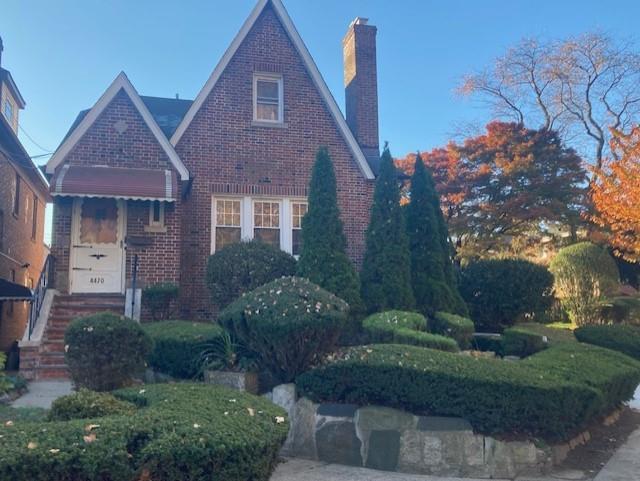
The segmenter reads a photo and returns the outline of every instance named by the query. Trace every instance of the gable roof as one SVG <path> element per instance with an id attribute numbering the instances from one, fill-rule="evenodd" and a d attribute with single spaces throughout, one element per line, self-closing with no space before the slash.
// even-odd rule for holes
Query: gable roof
<path id="1" fill-rule="evenodd" d="M 192 100 L 145 96 L 141 95 L 140 97 L 158 125 L 167 138 L 170 139 L 193 102 Z M 86 109 L 79 112 L 71 126 L 62 141 L 61 144 L 68 138 L 91 109 Z"/>
<path id="2" fill-rule="evenodd" d="M 189 172 L 175 151 L 164 132 L 159 126 L 154 117 L 125 74 L 121 72 L 105 92 L 91 109 L 79 115 L 74 124 L 78 124 L 68 134 L 46 165 L 47 174 L 53 174 L 56 168 L 80 140 L 118 93 L 122 90 L 128 95 L 131 101 L 158 142 L 167 155 L 171 163 L 179 174 L 182 180 L 189 180 Z"/>
<path id="3" fill-rule="evenodd" d="M 16 99 L 19 105 L 19 108 L 24 109 L 26 103 L 19 90 L 12 77 L 11 73 L 7 70 L 1 67 L 0 68 L 0 82 L 6 82 L 13 95 Z"/>
<path id="4" fill-rule="evenodd" d="M 176 146 L 200 109 L 242 43 L 266 7 L 271 5 L 290 39 L 294 45 L 335 122 L 339 130 L 355 158 L 362 173 L 366 179 L 375 179 L 374 174 L 362 150 L 346 122 L 336 102 L 303 41 L 296 29 L 281 0 L 259 0 L 257 4 L 245 22 L 189 109 L 171 138 L 172 145 Z"/>

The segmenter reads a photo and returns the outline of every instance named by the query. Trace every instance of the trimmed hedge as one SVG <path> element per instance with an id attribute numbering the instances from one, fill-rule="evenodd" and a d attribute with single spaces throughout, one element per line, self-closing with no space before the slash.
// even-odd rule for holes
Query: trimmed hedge
<path id="1" fill-rule="evenodd" d="M 266 369 L 278 382 L 291 382 L 298 375 L 320 360 L 335 347 L 339 334 L 346 324 L 349 308 L 346 302 L 306 279 L 295 277 L 285 277 L 264 285 L 244 295 L 226 308 L 219 316 L 219 321 L 248 350 L 256 353 L 260 366 Z"/>
<path id="2" fill-rule="evenodd" d="M 363 320 L 363 329 L 370 337 L 373 342 L 386 343 L 393 343 L 413 345 L 446 351 L 455 352 L 459 350 L 456 342 L 452 338 L 426 332 L 427 326 L 427 320 L 423 315 L 415 312 L 399 311 L 394 310 L 371 315 Z"/>
<path id="3" fill-rule="evenodd" d="M 546 348 L 548 343 L 544 336 L 521 327 L 514 327 L 505 330 L 503 334 L 503 354 L 507 356 L 513 356 L 526 357 L 534 354 Z"/>
<path id="4" fill-rule="evenodd" d="M 522 259 L 490 259 L 473 262 L 462 271 L 460 283 L 460 291 L 470 310 L 470 317 L 475 322 L 477 330 L 485 332 L 500 332 L 505 328 L 525 319 L 539 320 L 544 318 L 553 301 L 553 275 L 544 267 Z"/>
<path id="5" fill-rule="evenodd" d="M 65 332 L 65 341 L 66 347 L 65 358 L 72 380 L 77 387 L 84 387 L 97 391 L 109 391 L 131 385 L 134 379 L 144 373 L 146 359 L 153 347 L 153 342 L 137 322 L 110 312 L 104 312 L 72 320 Z"/>
<path id="6" fill-rule="evenodd" d="M 154 347 L 148 359 L 148 365 L 157 371 L 179 379 L 192 379 L 199 375 L 199 362 L 201 354 L 206 344 L 220 340 L 224 332 L 220 326 L 209 323 L 200 323 L 184 321 L 162 321 L 142 325 L 144 330 L 154 342 Z"/>
<path id="7" fill-rule="evenodd" d="M 631 397 L 640 380 L 640 363 L 619 353 L 577 343 L 561 343 L 519 362 L 507 362 L 495 359 L 480 359 L 416 347 L 391 344 L 364 346 L 349 350 L 336 362 L 322 366 L 299 376 L 296 382 L 302 394 L 317 402 L 341 402 L 365 405 L 374 404 L 434 415 L 464 417 L 478 432 L 541 436 L 552 440 L 568 438 L 595 416 L 609 411 Z"/>
<path id="8" fill-rule="evenodd" d="M 81 389 L 80 391 L 57 399 L 53 402 L 49 414 L 49 420 L 56 421 L 67 421 L 73 419 L 78 419 L 93 418 L 114 415 L 130 415 L 134 413 L 137 408 L 133 404 L 119 399 L 108 393 L 101 393 L 85 389 Z"/>
<path id="9" fill-rule="evenodd" d="M 294 257 L 280 249 L 260 241 L 252 241 L 235 243 L 226 246 L 209 257 L 207 268 L 206 282 L 211 294 L 212 301 L 220 308 L 224 308 L 243 294 L 281 277 L 294 275 L 296 271 L 296 261 Z"/>
<path id="10" fill-rule="evenodd" d="M 149 309 L 153 320 L 165 320 L 171 318 L 172 306 L 177 300 L 179 295 L 179 287 L 173 283 L 159 283 L 146 287 L 142 291 L 142 305 Z"/>
<path id="11" fill-rule="evenodd" d="M 467 349 L 470 347 L 474 332 L 474 324 L 470 319 L 454 314 L 443 312 L 437 312 L 433 317 L 429 319 L 428 325 L 431 332 L 453 338 L 458 344 L 461 349 Z"/>
<path id="12" fill-rule="evenodd" d="M 139 408 L 133 415 L 113 416 L 83 420 L 42 423 L 16 422 L 12 425 L 0 425 L 0 480 L 15 479 L 37 481 L 135 481 L 141 480 L 168 481 L 184 480 L 197 481 L 213 480 L 222 481 L 267 481 L 276 465 L 279 450 L 287 436 L 288 424 L 284 410 L 261 398 L 216 386 L 184 383 L 153 385 L 116 392 L 117 397 L 135 403 Z"/>
<path id="13" fill-rule="evenodd" d="M 581 342 L 599 346 L 623 353 L 636 359 L 640 360 L 640 328 L 634 326 L 624 325 L 592 325 L 579 328 L 574 331 L 575 337 Z"/>

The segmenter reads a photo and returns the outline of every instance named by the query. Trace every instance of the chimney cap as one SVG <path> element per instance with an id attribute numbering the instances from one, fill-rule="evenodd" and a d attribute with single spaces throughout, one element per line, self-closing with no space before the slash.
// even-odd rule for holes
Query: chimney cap
<path id="1" fill-rule="evenodd" d="M 350 27 L 352 27 L 355 25 L 368 25 L 369 18 L 361 17 L 358 16 L 351 22 Z"/>

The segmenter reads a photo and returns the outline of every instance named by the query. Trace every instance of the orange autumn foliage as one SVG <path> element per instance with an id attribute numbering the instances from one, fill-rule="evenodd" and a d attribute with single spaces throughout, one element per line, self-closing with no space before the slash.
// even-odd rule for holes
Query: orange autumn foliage
<path id="1" fill-rule="evenodd" d="M 601 169 L 593 169 L 595 176 L 591 188 L 591 196 L 596 212 L 591 219 L 609 232 L 608 241 L 617 254 L 632 262 L 638 262 L 640 258 L 640 126 L 635 126 L 628 135 L 614 130 L 611 145 L 613 157 L 605 160 Z"/>

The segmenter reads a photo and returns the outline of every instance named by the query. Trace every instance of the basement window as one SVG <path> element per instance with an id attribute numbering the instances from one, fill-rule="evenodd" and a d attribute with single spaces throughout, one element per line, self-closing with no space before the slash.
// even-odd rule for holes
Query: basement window
<path id="1" fill-rule="evenodd" d="M 283 81 L 282 76 L 278 75 L 256 74 L 254 77 L 253 94 L 254 92 L 254 121 L 270 123 L 283 123 Z"/>

